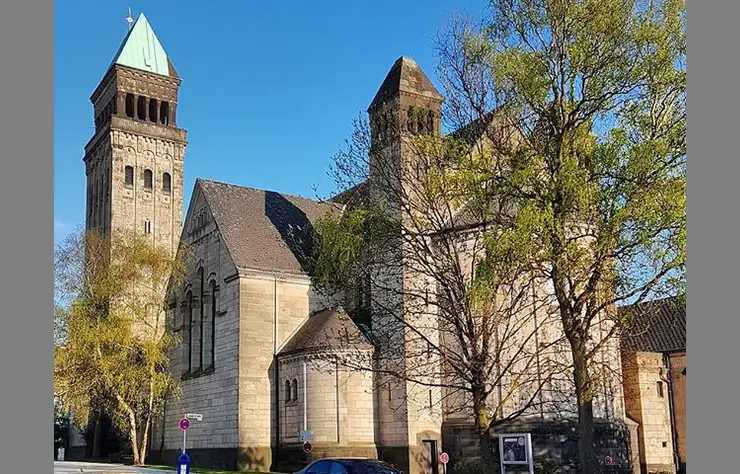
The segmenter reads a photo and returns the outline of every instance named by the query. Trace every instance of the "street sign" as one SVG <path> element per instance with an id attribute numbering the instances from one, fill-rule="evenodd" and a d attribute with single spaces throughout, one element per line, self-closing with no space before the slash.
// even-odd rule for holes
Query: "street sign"
<path id="1" fill-rule="evenodd" d="M 312 451 L 312 446 L 310 442 L 306 441 L 305 443 L 304 441 L 303 448 L 304 452 L 308 454 L 309 453 Z"/>
<path id="2" fill-rule="evenodd" d="M 178 427 L 179 425 L 180 430 L 185 431 L 189 429 L 190 425 L 190 421 L 185 417 L 184 417 L 179 420 Z"/>
<path id="3" fill-rule="evenodd" d="M 299 435 L 300 437 L 300 441 L 303 442 L 307 442 L 312 441 L 313 437 L 313 432 L 309 431 L 302 430 Z"/>
<path id="4" fill-rule="evenodd" d="M 446 452 L 442 452 L 439 456 L 439 462 L 443 464 L 443 473 L 446 474 L 446 466 L 449 461 L 449 456 Z"/>
<path id="5" fill-rule="evenodd" d="M 200 422 L 202 422 L 203 419 L 203 415 L 201 414 L 192 413 L 188 413 L 184 415 L 188 420 L 192 420 Z"/>

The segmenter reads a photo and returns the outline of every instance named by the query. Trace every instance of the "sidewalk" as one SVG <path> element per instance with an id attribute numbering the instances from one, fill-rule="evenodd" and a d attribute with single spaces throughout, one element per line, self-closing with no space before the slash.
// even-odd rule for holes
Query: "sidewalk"
<path id="1" fill-rule="evenodd" d="M 123 464 L 98 463 L 90 462 L 63 461 L 54 461 L 54 474 L 174 474 L 175 470 L 165 470 L 123 465 Z"/>

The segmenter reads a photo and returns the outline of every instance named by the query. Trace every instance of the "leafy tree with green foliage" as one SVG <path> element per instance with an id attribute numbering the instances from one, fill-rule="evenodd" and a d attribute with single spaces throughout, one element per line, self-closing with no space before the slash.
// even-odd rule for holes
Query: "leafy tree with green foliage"
<path id="1" fill-rule="evenodd" d="M 596 353 L 630 323 L 619 318 L 614 306 L 685 291 L 686 92 L 685 12 L 682 0 L 494 0 L 490 2 L 490 16 L 479 29 L 459 20 L 442 39 L 440 72 L 447 92 L 446 115 L 453 127 L 484 119 L 493 109 L 503 118 L 512 140 L 490 135 L 490 159 L 461 173 L 471 190 L 470 196 L 480 207 L 492 202 L 508 202 L 516 213 L 501 213 L 493 218 L 497 232 L 519 242 L 539 276 L 548 280 L 555 296 L 562 329 L 569 343 L 578 408 L 580 473 L 593 473 L 597 469 L 593 446 L 593 406 Z"/>
<path id="2" fill-rule="evenodd" d="M 131 233 L 103 235 L 90 231 L 85 233 L 73 234 L 57 249 L 55 257 L 55 279 L 57 298 L 69 303 L 58 309 L 58 327 L 64 328 L 64 340 L 54 351 L 54 388 L 66 408 L 74 411 L 74 421 L 83 427 L 90 415 L 100 411 L 107 413 L 119 428 L 128 435 L 135 465 L 143 464 L 147 454 L 149 434 L 154 417 L 160 414 L 165 397 L 177 390 L 176 382 L 168 373 L 168 348 L 174 343 L 172 334 L 165 330 L 165 290 L 168 283 L 182 275 L 182 259 L 171 256 L 168 250 L 156 247 L 144 236 Z"/>

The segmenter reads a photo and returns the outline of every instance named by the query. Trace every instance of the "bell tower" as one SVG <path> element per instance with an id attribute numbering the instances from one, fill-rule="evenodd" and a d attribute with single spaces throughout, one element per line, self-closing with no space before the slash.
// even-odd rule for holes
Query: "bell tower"
<path id="1" fill-rule="evenodd" d="M 421 339 L 405 329 L 402 320 L 425 330 L 427 340 L 434 341 L 439 336 L 434 315 L 421 309 L 419 299 L 411 296 L 434 286 L 415 270 L 408 245 L 400 239 L 400 244 L 387 254 L 376 257 L 383 263 L 369 270 L 371 298 L 371 324 L 374 335 L 379 336 L 380 343 L 375 388 L 377 395 L 377 443 L 380 458 L 395 464 L 410 474 L 437 472 L 437 454 L 441 448 L 441 417 L 432 410 L 441 401 L 441 389 L 416 382 L 418 375 L 396 377 L 382 375 L 418 373 L 420 366 L 429 369 L 427 376 L 432 383 L 438 375 L 432 369 L 428 359 L 420 365 L 417 359 L 424 353 Z M 371 135 L 369 186 L 371 199 L 386 203 L 388 210 L 400 220 L 410 219 L 410 207 L 402 202 L 413 198 L 413 177 L 421 156 L 415 142 L 416 135 L 439 135 L 443 98 L 416 62 L 409 57 L 400 57 L 393 64 L 368 109 Z"/>
<path id="2" fill-rule="evenodd" d="M 185 130 L 177 127 L 176 117 L 180 79 L 166 53 L 145 16 L 140 14 L 129 30 L 105 75 L 91 96 L 94 112 L 95 132 L 85 147 L 84 161 L 87 179 L 86 228 L 109 236 L 113 230 L 135 231 L 151 237 L 153 243 L 176 252 L 182 224 L 183 178 L 184 151 L 187 143 Z"/>

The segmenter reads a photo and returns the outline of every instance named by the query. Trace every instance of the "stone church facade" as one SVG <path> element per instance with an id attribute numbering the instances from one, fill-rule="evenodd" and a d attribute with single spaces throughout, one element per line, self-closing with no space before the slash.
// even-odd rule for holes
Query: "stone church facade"
<path id="1" fill-rule="evenodd" d="M 387 380 L 376 373 L 353 371 L 326 357 L 344 337 L 363 341 L 363 333 L 342 307 L 345 298 L 328 298 L 312 288 L 307 266 L 313 225 L 323 216 L 343 212 L 340 200 L 326 202 L 198 178 L 183 220 L 181 216 L 186 134 L 176 123 L 180 78 L 144 15 L 139 16 L 93 96 L 96 130 L 86 149 L 88 229 L 132 229 L 152 236 L 153 241 L 174 251 L 188 251 L 190 263 L 186 281 L 168 289 L 167 329 L 177 334 L 179 342 L 171 354 L 171 371 L 180 380 L 181 396 L 169 399 L 150 437 L 152 458 L 172 464 L 181 450 L 182 436 L 176 422 L 186 413 L 202 413 L 203 419 L 188 430 L 187 447 L 194 464 L 263 471 L 293 468 L 306 460 L 298 433 L 311 431 L 313 450 L 309 458 L 328 456 L 378 457 L 393 463 L 409 474 L 442 472 L 437 454 L 448 450 L 456 458 L 464 456 L 466 440 L 470 438 L 471 417 L 435 409 L 444 397 L 443 389 L 423 387 L 408 381 Z M 423 127 L 440 134 L 442 97 L 415 61 L 402 56 L 393 64 L 368 110 L 374 124 L 382 117 L 403 117 L 411 107 L 424 113 Z M 566 430 L 554 436 L 553 420 L 534 412 L 510 429 L 536 431 L 543 446 L 559 446 L 570 436 Z M 409 154 L 402 136 L 385 137 L 373 144 L 385 160 L 404 162 Z M 616 382 L 612 398 L 616 402 L 596 414 L 611 423 L 622 423 L 625 417 L 620 384 Z M 385 348 L 363 343 L 352 346 L 369 357 Z M 410 273 L 386 275 L 406 284 L 419 284 Z M 610 347 L 608 357 L 619 365 L 619 349 Z M 401 335 L 393 344 L 408 344 Z M 609 426 L 602 438 L 612 439 Z M 407 301 L 397 305 L 402 315 Z M 433 329 L 428 337 L 440 337 Z"/>

